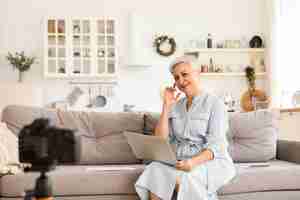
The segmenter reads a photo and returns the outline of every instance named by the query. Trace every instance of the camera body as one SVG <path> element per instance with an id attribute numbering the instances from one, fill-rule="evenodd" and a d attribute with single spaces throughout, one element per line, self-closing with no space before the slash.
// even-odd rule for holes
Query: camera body
<path id="1" fill-rule="evenodd" d="M 54 126 L 50 126 L 48 119 L 44 118 L 38 118 L 30 124 L 26 126 L 20 131 L 19 138 L 19 154 L 20 162 L 29 163 L 33 166 L 26 170 L 31 171 L 49 171 L 55 168 L 56 164 L 71 164 L 76 161 L 75 148 L 75 138 L 74 131 L 69 129 L 58 128 Z"/>

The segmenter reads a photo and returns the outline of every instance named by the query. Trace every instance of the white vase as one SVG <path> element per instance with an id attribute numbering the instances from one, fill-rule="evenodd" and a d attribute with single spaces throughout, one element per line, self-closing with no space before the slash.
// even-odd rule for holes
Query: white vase
<path id="1" fill-rule="evenodd" d="M 20 82 L 20 84 L 23 80 L 23 72 L 22 71 L 18 71 L 18 82 Z"/>

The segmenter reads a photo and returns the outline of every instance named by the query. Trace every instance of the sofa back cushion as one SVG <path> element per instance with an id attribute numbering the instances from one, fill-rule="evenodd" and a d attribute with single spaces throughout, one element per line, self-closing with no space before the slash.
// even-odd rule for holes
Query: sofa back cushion
<path id="1" fill-rule="evenodd" d="M 2 121 L 7 124 L 7 126 L 14 134 L 18 135 L 20 131 L 24 126 L 29 124 L 33 122 L 34 119 L 44 117 L 44 118 L 48 118 L 51 124 L 54 125 L 58 124 L 58 120 L 57 115 L 55 110 L 51 109 L 46 109 L 39 107 L 28 106 L 18 105 L 10 105 L 6 107 L 5 107 L 3 111 L 2 112 Z"/>
<path id="2" fill-rule="evenodd" d="M 108 164 L 131 163 L 139 163 L 140 161 L 136 158 L 131 150 L 123 133 L 125 131 L 143 132 L 144 122 L 143 113 L 125 112 L 116 113 L 102 112 L 90 112 L 68 111 L 51 110 L 39 107 L 13 105 L 11 106 L 7 106 L 3 111 L 3 115 L 2 119 L 13 132 L 17 135 L 24 126 L 30 124 L 34 119 L 42 117 L 50 119 L 51 124 L 64 128 L 68 128 L 75 131 L 76 141 L 76 158 L 79 164 Z"/>
<path id="3" fill-rule="evenodd" d="M 229 129 L 228 133 L 229 139 L 229 151 L 234 161 L 239 162 L 260 162 L 267 161 L 276 157 L 276 145 L 278 130 L 279 111 L 271 110 L 264 110 L 266 109 L 243 113 L 235 113 L 230 115 L 229 120 Z"/>
<path id="4" fill-rule="evenodd" d="M 141 132 L 143 131 L 144 123 L 143 117 L 144 117 L 143 113 L 133 112 L 91 112 L 90 115 L 91 123 L 95 132 L 95 137 L 99 138 L 108 136 L 109 135 L 118 134 L 123 132 L 127 130 L 128 131 Z"/>
<path id="5" fill-rule="evenodd" d="M 133 153 L 123 133 L 125 131 L 143 132 L 144 122 L 142 113 L 128 112 L 110 113 L 112 112 L 91 112 L 89 114 L 90 124 L 93 130 L 93 135 L 86 136 L 84 133 L 80 138 L 80 151 L 79 162 L 82 164 L 109 164 L 132 163 L 140 163 Z"/>
<path id="6" fill-rule="evenodd" d="M 279 112 L 274 110 L 256 110 L 258 111 L 243 113 L 234 113 L 229 115 L 229 128 L 226 134 L 229 142 L 229 147 L 228 151 L 235 162 L 260 162 L 267 161 L 276 157 L 276 142 L 277 140 Z M 145 119 L 144 133 L 150 134 L 154 132 L 154 129 L 159 119 L 159 113 L 152 113 L 145 113 L 144 119 Z"/>
<path id="7" fill-rule="evenodd" d="M 91 112 L 69 111 L 58 111 L 59 123 L 59 127 L 67 128 L 75 130 L 77 144 L 76 157 L 79 164 L 110 164 L 133 163 L 139 163 L 139 160 L 134 155 L 122 132 L 130 130 L 138 132 L 142 132 L 144 124 L 142 113 L 138 113 L 130 112 L 132 113 L 120 112 L 116 113 L 112 112 Z"/>

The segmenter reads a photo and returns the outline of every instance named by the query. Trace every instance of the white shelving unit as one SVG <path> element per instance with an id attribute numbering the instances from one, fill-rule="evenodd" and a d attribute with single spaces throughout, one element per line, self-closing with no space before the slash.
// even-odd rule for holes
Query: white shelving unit
<path id="1" fill-rule="evenodd" d="M 209 76 L 207 77 L 212 76 L 221 76 L 219 77 L 226 76 L 245 76 L 245 73 L 239 72 L 236 73 L 232 72 L 220 73 L 216 72 L 214 73 L 201 73 L 200 76 Z M 255 76 L 259 77 L 263 77 L 267 74 L 264 72 L 259 72 L 255 74 L 257 75 Z"/>
<path id="2" fill-rule="evenodd" d="M 184 54 L 189 55 L 193 55 L 201 61 L 206 60 L 205 63 L 199 63 L 209 65 L 208 58 L 212 58 L 214 62 L 216 57 L 218 57 L 217 61 L 219 65 L 222 65 L 223 72 L 205 72 L 201 73 L 201 77 L 223 77 L 227 76 L 236 77 L 246 76 L 242 68 L 250 64 L 250 60 L 258 56 L 263 59 L 265 58 L 264 54 L 266 49 L 262 48 L 198 48 L 200 49 L 194 48 L 196 49 L 189 49 L 184 51 Z M 255 68 L 257 77 L 260 78 L 264 78 L 266 74 L 265 70 L 256 70 L 259 67 L 251 65 Z M 236 65 L 243 66 L 238 69 L 234 69 L 228 70 L 225 65 L 229 65 L 230 62 Z M 225 58 L 226 60 L 228 62 L 225 62 Z"/>
<path id="3" fill-rule="evenodd" d="M 116 32 L 116 20 L 111 18 L 101 17 L 103 18 L 81 18 L 47 17 L 45 24 L 45 33 L 44 74 L 46 78 L 79 78 L 83 77 L 108 78 L 115 78 L 117 75 L 117 50 L 116 45 L 117 41 Z"/>
<path id="4" fill-rule="evenodd" d="M 189 49 L 184 52 L 187 53 L 210 53 L 208 52 L 215 53 L 219 53 L 217 52 L 224 53 L 257 53 L 261 52 L 262 53 L 266 50 L 263 48 L 202 48 L 198 49 Z"/>

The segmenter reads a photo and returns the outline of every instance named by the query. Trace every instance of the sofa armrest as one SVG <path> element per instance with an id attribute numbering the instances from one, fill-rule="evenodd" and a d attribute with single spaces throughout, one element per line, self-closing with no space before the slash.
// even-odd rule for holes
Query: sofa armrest
<path id="1" fill-rule="evenodd" d="M 300 164 L 300 141 L 279 140 L 278 140 L 277 143 L 277 153 L 276 158 L 280 160 L 292 162 Z"/>

